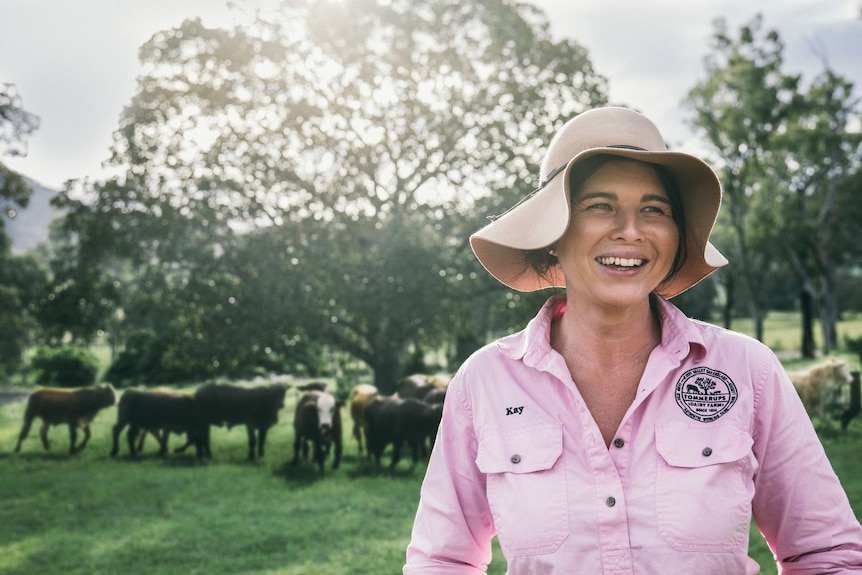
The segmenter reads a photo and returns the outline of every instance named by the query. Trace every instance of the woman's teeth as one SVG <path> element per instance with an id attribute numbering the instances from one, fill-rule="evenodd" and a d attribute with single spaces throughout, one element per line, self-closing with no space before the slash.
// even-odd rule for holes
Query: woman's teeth
<path id="1" fill-rule="evenodd" d="M 601 257 L 596 260 L 603 265 L 623 267 L 636 267 L 643 264 L 644 260 L 639 258 L 630 258 L 608 257 Z"/>

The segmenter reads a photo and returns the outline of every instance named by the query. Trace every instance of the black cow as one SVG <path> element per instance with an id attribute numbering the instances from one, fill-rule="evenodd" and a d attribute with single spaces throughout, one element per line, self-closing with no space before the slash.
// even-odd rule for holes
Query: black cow
<path id="1" fill-rule="evenodd" d="M 193 396 L 199 404 L 206 422 L 202 449 L 206 456 L 211 457 L 210 440 L 210 425 L 232 427 L 236 425 L 245 425 L 248 435 L 248 460 L 255 460 L 255 447 L 259 458 L 263 456 L 267 431 L 278 422 L 278 414 L 283 405 L 287 386 L 280 384 L 252 387 L 244 387 L 236 385 L 220 383 L 209 383 L 198 388 Z M 178 450 L 187 449 L 189 442 Z"/>
<path id="2" fill-rule="evenodd" d="M 334 444 L 334 451 L 332 469 L 339 468 L 342 451 L 342 426 L 340 410 L 342 403 L 331 393 L 324 391 L 310 391 L 301 397 L 297 405 L 294 420 L 294 427 L 295 435 L 293 465 L 298 464 L 301 450 L 304 459 L 308 457 L 309 441 L 313 446 L 313 459 L 323 473 L 325 461 Z"/>
<path id="3" fill-rule="evenodd" d="M 164 390 L 137 390 L 132 389 L 124 392 L 119 402 L 116 423 L 113 427 L 113 444 L 110 456 L 115 457 L 119 450 L 119 436 L 127 424 L 129 428 L 127 435 L 130 455 L 134 456 L 142 449 L 144 433 L 150 432 L 156 437 L 160 446 L 159 455 L 164 456 L 167 452 L 168 441 L 170 433 L 187 434 L 188 442 L 195 445 L 197 457 L 203 456 L 203 442 L 207 423 L 195 398 L 191 394 Z M 136 448 L 135 440 L 141 438 Z"/>
<path id="4" fill-rule="evenodd" d="M 446 394 L 446 389 L 435 388 L 429 392 L 421 399 L 426 403 L 433 405 L 442 405 L 444 402 Z"/>
<path id="5" fill-rule="evenodd" d="M 429 383 L 427 376 L 420 374 L 413 374 L 403 378 L 396 383 L 395 390 L 395 396 L 404 399 L 408 398 L 423 399 L 425 395 L 434 389 L 434 386 Z"/>
<path id="6" fill-rule="evenodd" d="M 367 449 L 376 463 L 380 465 L 382 455 L 387 446 L 391 444 L 393 449 L 390 467 L 394 467 L 400 461 L 402 445 L 406 443 L 411 449 L 412 460 L 414 465 L 419 461 L 420 454 L 424 454 L 426 440 L 430 438 L 433 443 L 442 413 L 442 404 L 431 404 L 412 398 L 403 399 L 394 397 L 377 397 L 367 405 L 365 415 Z"/>

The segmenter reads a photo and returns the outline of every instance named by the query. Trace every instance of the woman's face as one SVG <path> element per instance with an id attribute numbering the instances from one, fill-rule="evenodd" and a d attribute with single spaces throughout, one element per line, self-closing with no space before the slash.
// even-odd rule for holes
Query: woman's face
<path id="1" fill-rule="evenodd" d="M 556 246 L 556 254 L 566 279 L 566 290 L 580 301 L 590 302 L 600 306 L 623 307 L 643 303 L 669 273 L 677 251 L 679 236 L 668 197 L 654 169 L 647 164 L 626 160 L 614 160 L 602 166 L 577 189 L 572 191 L 572 209 L 570 225 Z"/>

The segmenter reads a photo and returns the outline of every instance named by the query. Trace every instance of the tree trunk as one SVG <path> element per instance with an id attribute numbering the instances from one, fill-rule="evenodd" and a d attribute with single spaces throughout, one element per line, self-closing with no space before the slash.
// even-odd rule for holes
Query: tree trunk
<path id="1" fill-rule="evenodd" d="M 838 310 L 838 304 L 836 295 L 834 290 L 825 290 L 819 306 L 821 323 L 821 327 L 823 335 L 823 351 L 828 354 L 838 349 L 838 336 L 837 332 Z"/>
<path id="2" fill-rule="evenodd" d="M 761 313 L 759 307 L 754 303 L 751 310 L 753 325 L 754 336 L 757 340 L 762 342 L 764 339 L 764 317 Z"/>
<path id="3" fill-rule="evenodd" d="M 814 358 L 815 354 L 814 333 L 813 325 L 814 323 L 814 315 L 811 295 L 806 289 L 802 288 L 799 295 L 802 320 L 802 330 L 801 353 L 803 358 Z"/>
<path id="4" fill-rule="evenodd" d="M 821 284 L 822 286 L 819 310 L 820 308 L 821 325 L 823 333 L 823 347 L 824 353 L 829 353 L 838 349 L 839 345 L 837 330 L 837 325 L 839 317 L 839 308 L 835 278 L 835 268 L 825 257 L 821 257 L 821 266 L 823 270 Z"/>
<path id="5" fill-rule="evenodd" d="M 726 276 L 725 287 L 726 299 L 723 311 L 723 325 L 725 329 L 731 329 L 732 325 L 735 293 L 735 284 L 732 273 L 727 273 Z"/>
<path id="6" fill-rule="evenodd" d="M 397 382 L 400 378 L 400 371 L 399 354 L 395 349 L 387 349 L 383 350 L 378 350 L 374 355 L 373 360 L 370 364 L 374 373 L 374 385 L 377 387 L 380 394 L 385 396 L 392 395 L 395 391 Z"/>
<path id="7" fill-rule="evenodd" d="M 738 213 L 739 207 L 734 211 L 733 226 L 736 231 L 736 236 L 737 251 L 736 256 L 739 260 L 739 268 L 742 272 L 738 277 L 741 281 L 741 286 L 746 298 L 755 338 L 763 342 L 763 328 L 764 314 L 762 313 L 758 296 L 760 292 L 755 285 L 762 279 L 762 271 L 755 269 L 751 259 L 745 241 L 745 231 L 743 214 Z"/>

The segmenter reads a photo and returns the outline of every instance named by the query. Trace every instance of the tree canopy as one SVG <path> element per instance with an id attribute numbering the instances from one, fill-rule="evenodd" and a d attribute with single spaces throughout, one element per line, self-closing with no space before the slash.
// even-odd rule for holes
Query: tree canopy
<path id="1" fill-rule="evenodd" d="M 819 311 L 826 351 L 838 348 L 836 325 L 838 320 L 837 275 L 839 266 L 859 251 L 858 235 L 854 241 L 848 234 L 859 211 L 848 207 L 859 202 L 843 194 L 849 189 L 841 183 L 858 175 L 862 153 L 860 133 L 854 126 L 858 113 L 852 84 L 827 68 L 806 87 L 800 75 L 785 73 L 783 63 L 783 44 L 777 30 L 764 30 L 762 16 L 757 16 L 733 37 L 722 20 L 716 21 L 712 52 L 706 61 L 707 77 L 689 92 L 688 102 L 696 111 L 695 124 L 704 132 L 719 158 L 725 203 L 723 219 L 733 232 L 721 246 L 735 263 L 726 278 L 743 289 L 727 298 L 730 303 L 738 299 L 747 302 L 757 338 L 762 338 L 763 321 L 770 302 L 770 283 L 793 281 L 805 320 L 802 349 L 805 356 L 814 356 L 812 329 L 813 307 Z"/>
<path id="2" fill-rule="evenodd" d="M 23 362 L 23 352 L 29 341 L 32 324 L 28 308 L 31 301 L 32 286 L 44 281 L 40 268 L 31 256 L 17 257 L 13 255 L 11 241 L 6 232 L 6 222 L 28 205 L 32 191 L 22 176 L 11 170 L 0 160 L 0 377 L 16 371 Z M 2 84 L 0 88 L 0 157 L 25 154 L 26 148 L 26 138 L 38 128 L 39 121 L 36 116 L 24 109 L 22 100 L 12 84 Z"/>
<path id="3" fill-rule="evenodd" d="M 197 19 L 157 34 L 140 49 L 143 70 L 137 92 L 124 112 L 114 138 L 111 162 L 117 176 L 105 182 L 80 181 L 69 185 L 62 201 L 70 212 L 65 231 L 74 240 L 79 267 L 120 260 L 134 262 L 132 275 L 117 274 L 127 324 L 153 330 L 144 318 L 130 318 L 132 285 L 150 275 L 161 276 L 162 289 L 178 291 L 177 300 L 194 303 L 202 322 L 225 321 L 247 336 L 239 345 L 267 353 L 308 336 L 367 362 L 383 389 L 393 386 L 409 347 L 437 346 L 454 333 L 463 339 L 480 339 L 492 325 L 458 320 L 476 297 L 503 293 L 477 274 L 478 265 L 464 256 L 467 235 L 488 215 L 513 202 L 534 186 L 543 147 L 559 125 L 571 116 L 605 101 L 605 79 L 594 72 L 585 50 L 572 40 L 552 41 L 544 14 L 529 5 L 499 0 L 490 2 L 353 2 L 291 1 L 232 29 L 207 28 Z M 215 345 L 216 330 L 189 325 L 177 330 L 192 343 L 212 346 L 212 365 L 230 365 L 240 352 Z"/>

